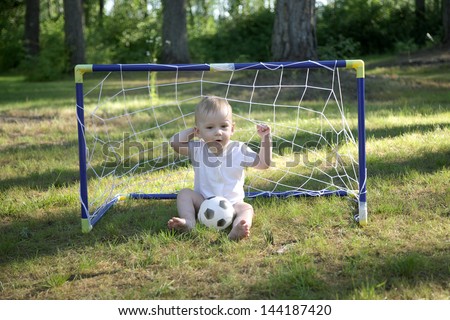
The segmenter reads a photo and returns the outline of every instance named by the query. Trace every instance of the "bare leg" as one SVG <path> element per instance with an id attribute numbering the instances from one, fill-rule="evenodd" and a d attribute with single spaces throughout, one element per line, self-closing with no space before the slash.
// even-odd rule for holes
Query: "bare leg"
<path id="1" fill-rule="evenodd" d="M 240 202 L 233 205 L 237 215 L 233 222 L 233 226 L 231 231 L 228 236 L 230 240 L 235 240 L 237 241 L 249 237 L 254 213 L 253 207 L 249 204 L 244 202 Z"/>
<path id="2" fill-rule="evenodd" d="M 179 193 L 177 197 L 177 205 L 178 213 L 179 217 L 172 217 L 168 222 L 168 229 L 175 229 L 181 231 L 189 231 L 193 229 L 196 223 L 196 212 L 198 212 L 200 206 L 204 199 L 202 195 L 190 189 L 182 189 Z"/>

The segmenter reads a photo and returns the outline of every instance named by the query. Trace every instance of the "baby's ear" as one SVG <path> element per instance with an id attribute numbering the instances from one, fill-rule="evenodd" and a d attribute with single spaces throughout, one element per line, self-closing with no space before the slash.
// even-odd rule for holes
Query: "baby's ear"
<path id="1" fill-rule="evenodd" d="M 233 134 L 235 130 L 235 123 L 234 122 L 232 123 L 231 134 Z"/>
<path id="2" fill-rule="evenodd" d="M 194 130 L 194 135 L 198 137 L 199 135 L 199 130 L 195 125 Z"/>

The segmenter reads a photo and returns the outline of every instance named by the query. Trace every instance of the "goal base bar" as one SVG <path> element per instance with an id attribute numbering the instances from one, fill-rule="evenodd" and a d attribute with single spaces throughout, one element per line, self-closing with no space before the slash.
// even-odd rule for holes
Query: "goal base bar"
<path id="1" fill-rule="evenodd" d="M 317 191 L 289 191 L 273 192 L 269 191 L 251 192 L 246 192 L 244 197 L 248 198 L 265 197 L 265 198 L 272 197 L 280 198 L 305 196 L 306 197 L 329 196 L 347 196 L 351 195 L 348 191 L 344 190 L 332 190 L 334 191 L 326 190 L 321 190 Z M 176 199 L 177 195 L 176 193 L 162 194 L 155 194 L 135 193 L 131 193 L 124 197 L 128 198 L 135 199 Z"/>
<path id="2" fill-rule="evenodd" d="M 158 194 L 136 193 L 131 193 L 127 194 L 122 194 L 118 195 L 101 207 L 89 218 L 82 218 L 82 232 L 85 233 L 90 232 L 95 224 L 101 219 L 112 206 L 121 201 L 129 199 L 166 200 L 172 200 L 177 198 L 177 193 Z M 246 192 L 245 197 L 248 199 L 253 199 L 258 197 L 267 198 L 308 197 L 316 197 L 337 196 L 344 197 L 348 196 L 352 197 L 356 194 L 345 190 L 320 190 L 318 191 L 294 191 L 272 192 L 268 191 L 254 192 Z M 360 209 L 360 217 L 365 217 L 361 213 L 361 206 Z M 361 220 L 359 220 L 360 224 Z"/>

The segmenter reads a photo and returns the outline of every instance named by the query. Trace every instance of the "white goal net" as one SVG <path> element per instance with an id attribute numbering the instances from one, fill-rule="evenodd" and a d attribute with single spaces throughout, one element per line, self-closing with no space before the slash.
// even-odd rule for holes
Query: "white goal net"
<path id="1" fill-rule="evenodd" d="M 358 124 L 355 76 L 338 70 L 337 63 L 306 62 L 312 67 L 293 68 L 290 64 L 243 64 L 239 67 L 233 64 L 177 66 L 158 66 L 154 72 L 148 65 L 142 65 L 143 71 L 131 71 L 140 69 L 129 65 L 109 65 L 111 70 L 83 73 L 84 79 L 76 81 L 83 85 L 77 96 L 78 122 L 79 126 L 82 211 L 86 229 L 90 229 L 113 204 L 125 198 L 175 198 L 178 191 L 183 188 L 193 188 L 193 170 L 188 158 L 175 153 L 168 143 L 171 136 L 180 131 L 194 126 L 194 108 L 203 97 L 213 95 L 227 99 L 233 109 L 235 132 L 231 139 L 244 142 L 254 150 L 258 150 L 260 141 L 255 128 L 255 124 L 264 123 L 271 126 L 273 143 L 273 164 L 267 171 L 247 169 L 245 187 L 247 197 L 266 196 L 286 197 L 301 196 L 344 195 L 358 200 L 360 189 L 358 170 L 358 146 L 356 136 Z"/>

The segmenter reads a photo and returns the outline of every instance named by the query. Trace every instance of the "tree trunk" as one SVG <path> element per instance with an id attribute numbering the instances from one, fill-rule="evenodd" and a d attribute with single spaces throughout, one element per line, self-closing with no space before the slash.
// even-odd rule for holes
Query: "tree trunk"
<path id="1" fill-rule="evenodd" d="M 189 63 L 190 61 L 187 37 L 186 14 L 186 0 L 163 0 L 162 3 L 163 14 L 162 35 L 162 54 L 160 58 L 160 62 L 165 63 Z"/>
<path id="2" fill-rule="evenodd" d="M 40 0 L 26 0 L 25 26 L 25 33 L 24 46 L 25 52 L 28 57 L 36 57 L 39 55 L 40 47 L 39 43 L 40 29 Z"/>
<path id="3" fill-rule="evenodd" d="M 278 0 L 275 9 L 275 19 L 272 37 L 272 51 L 273 59 L 277 61 L 286 60 L 300 60 L 317 59 L 317 46 L 316 33 L 315 10 L 315 0 Z"/>
<path id="4" fill-rule="evenodd" d="M 442 6 L 443 14 L 443 26 L 444 34 L 443 43 L 445 46 L 450 48 L 450 0 L 443 0 Z"/>
<path id="5" fill-rule="evenodd" d="M 83 25 L 82 18 L 83 14 L 81 0 L 64 0 L 64 11 L 65 23 L 64 27 L 65 35 L 65 40 L 66 46 L 69 56 L 71 68 L 73 68 L 75 65 L 85 63 L 85 45 L 83 33 Z"/>
<path id="6" fill-rule="evenodd" d="M 98 26 L 101 28 L 103 28 L 103 24 L 104 8 L 104 0 L 99 0 L 99 5 L 98 22 Z"/>
<path id="7" fill-rule="evenodd" d="M 415 33 L 416 43 L 420 45 L 424 44 L 426 40 L 426 20 L 425 22 L 426 17 L 425 15 L 426 9 L 425 4 L 425 0 L 415 0 Z"/>

